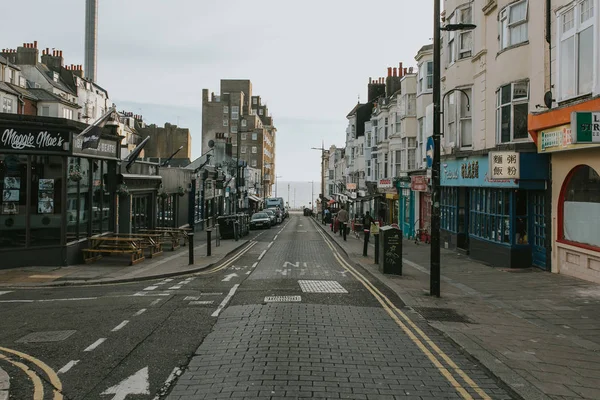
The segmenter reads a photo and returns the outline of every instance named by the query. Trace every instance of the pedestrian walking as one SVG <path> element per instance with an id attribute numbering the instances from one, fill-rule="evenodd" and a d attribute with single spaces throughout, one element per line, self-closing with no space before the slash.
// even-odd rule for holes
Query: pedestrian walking
<path id="1" fill-rule="evenodd" d="M 371 224 L 373 224 L 374 220 L 370 214 L 367 210 L 362 220 L 364 232 L 364 239 L 363 256 L 367 257 L 368 243 L 369 243 Z"/>
<path id="2" fill-rule="evenodd" d="M 338 218 L 340 222 L 341 233 L 344 241 L 346 241 L 347 232 L 346 231 L 347 223 L 349 219 L 349 217 L 348 213 L 342 205 L 341 208 L 339 212 L 338 213 Z"/>

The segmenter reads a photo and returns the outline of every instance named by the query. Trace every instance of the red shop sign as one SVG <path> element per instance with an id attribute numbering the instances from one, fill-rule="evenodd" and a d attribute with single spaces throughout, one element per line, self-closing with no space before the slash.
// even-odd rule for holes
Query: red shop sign
<path id="1" fill-rule="evenodd" d="M 424 192 L 428 190 L 428 180 L 426 176 L 412 176 L 411 179 L 411 188 L 413 191 L 417 191 Z"/>

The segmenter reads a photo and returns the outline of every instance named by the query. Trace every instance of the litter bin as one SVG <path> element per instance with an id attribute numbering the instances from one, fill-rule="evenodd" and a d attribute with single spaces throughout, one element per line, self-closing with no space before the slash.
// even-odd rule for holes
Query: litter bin
<path id="1" fill-rule="evenodd" d="M 390 226 L 384 226 L 379 229 L 379 268 L 380 272 L 387 274 L 402 275 L 402 231 L 396 227 Z"/>
<path id="2" fill-rule="evenodd" d="M 240 230 L 239 235 L 240 237 L 245 236 L 248 234 L 248 224 L 247 215 L 242 213 L 238 214 L 237 215 L 238 226 Z"/>
<path id="3" fill-rule="evenodd" d="M 222 239 L 234 239 L 234 223 L 236 220 L 236 215 L 231 215 L 229 216 L 220 216 L 217 218 L 217 222 L 219 225 L 219 232 Z"/>

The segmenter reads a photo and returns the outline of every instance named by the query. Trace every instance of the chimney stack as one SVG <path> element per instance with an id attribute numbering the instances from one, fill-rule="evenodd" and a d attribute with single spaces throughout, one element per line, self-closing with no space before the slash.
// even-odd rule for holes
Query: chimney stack
<path id="1" fill-rule="evenodd" d="M 372 78 L 370 76 L 369 78 L 369 84 L 373 83 L 372 82 Z"/>

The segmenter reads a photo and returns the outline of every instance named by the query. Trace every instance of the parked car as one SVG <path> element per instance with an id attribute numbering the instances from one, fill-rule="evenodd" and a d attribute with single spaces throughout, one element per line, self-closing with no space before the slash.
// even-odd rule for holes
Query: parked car
<path id="1" fill-rule="evenodd" d="M 254 214 L 253 214 L 250 221 L 250 229 L 266 228 L 270 228 L 272 224 L 271 223 L 271 219 L 269 215 L 265 212 L 259 212 Z"/>
<path id="2" fill-rule="evenodd" d="M 273 210 L 269 209 L 265 209 L 260 212 L 264 212 L 268 214 L 271 220 L 271 224 L 273 227 L 276 223 L 276 216 Z"/>

